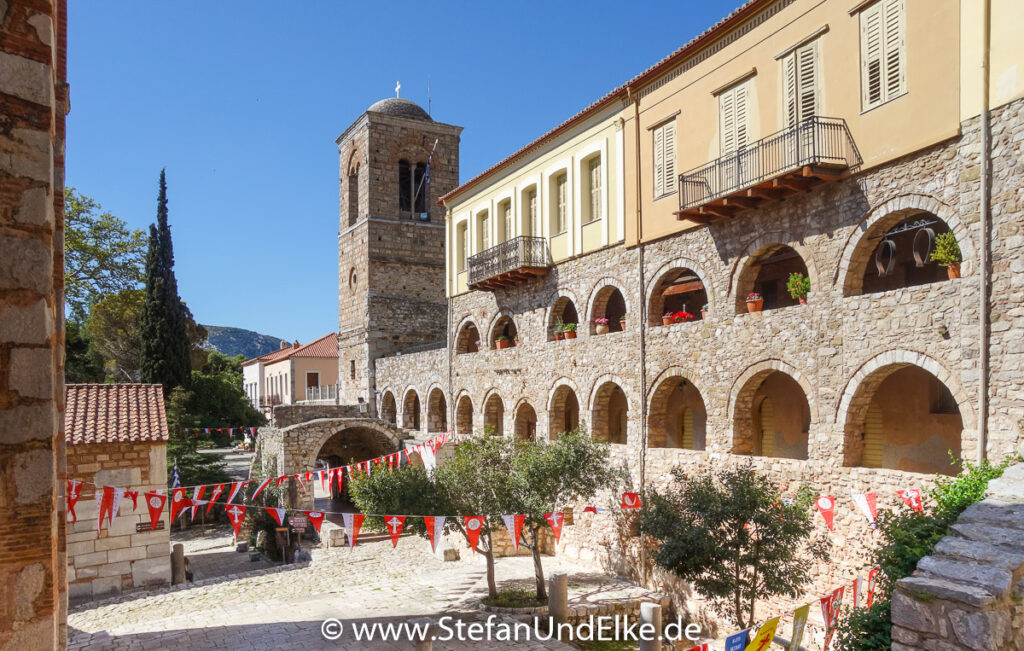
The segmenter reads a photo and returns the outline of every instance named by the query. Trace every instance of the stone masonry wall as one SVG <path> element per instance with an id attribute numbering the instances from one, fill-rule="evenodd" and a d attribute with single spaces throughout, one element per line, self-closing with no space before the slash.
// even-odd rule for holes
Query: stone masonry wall
<path id="1" fill-rule="evenodd" d="M 63 493 L 64 454 L 63 419 L 63 205 L 65 116 L 69 108 L 66 75 L 66 4 L 64 0 L 0 0 L 0 301 L 0 519 L 4 524 L 0 541 L 0 649 L 59 648 L 66 645 L 66 589 Z"/>
<path id="2" fill-rule="evenodd" d="M 167 490 L 166 443 L 130 443 L 80 444 L 68 447 L 68 474 L 96 484 L 128 487 L 139 492 L 139 505 L 134 509 L 130 499 L 124 499 L 113 523 L 97 533 L 97 508 L 92 496 L 95 486 L 83 485 L 82 497 L 76 506 L 77 523 L 68 524 L 67 544 L 69 596 L 72 601 L 110 596 L 134 589 L 169 585 L 171 577 L 168 515 L 166 509 L 162 517 L 164 528 L 152 532 L 150 516 L 143 493 L 150 490 Z M 146 527 L 145 531 L 137 532 L 135 527 L 142 522 Z"/>
<path id="3" fill-rule="evenodd" d="M 750 462 L 792 491 L 801 483 L 838 498 L 831 562 L 815 566 L 807 595 L 817 595 L 863 571 L 874 533 L 851 499 L 854 493 L 876 491 L 880 508 L 904 508 L 894 492 L 902 487 L 930 488 L 933 475 L 898 470 L 860 467 L 865 413 L 876 386 L 895 369 L 914 365 L 934 375 L 949 391 L 962 419 L 961 455 L 972 460 L 977 456 L 979 190 L 978 123 L 963 124 L 961 136 L 890 164 L 639 248 L 613 247 L 559 264 L 545 277 L 493 293 L 471 292 L 450 299 L 449 378 L 444 359 L 414 354 L 377 360 L 377 382 L 382 399 L 393 391 L 401 424 L 404 396 L 414 387 L 423 405 L 430 386 L 444 388 L 450 428 L 458 428 L 457 413 L 471 414 L 471 429 L 482 432 L 487 404 L 503 404 L 503 432 L 511 437 L 518 412 L 536 411 L 538 439 L 549 437 L 549 419 L 557 423 L 568 386 L 579 400 L 581 424 L 593 431 L 606 414 L 602 388 L 613 382 L 626 394 L 627 443 L 612 445 L 613 462 L 627 468 L 632 487 L 665 488 L 672 468 L 682 465 L 687 471 Z M 1024 388 L 1018 380 L 1024 360 L 1024 310 L 1020 308 L 1024 266 L 1021 208 L 1024 204 L 1023 101 L 996 110 L 993 115 L 992 280 L 988 458 L 999 459 L 1022 447 Z M 963 253 L 962 278 L 864 295 L 857 290 L 880 234 L 902 219 L 923 210 L 944 221 L 955 234 Z M 806 460 L 750 456 L 753 398 L 767 374 L 781 370 L 803 390 L 810 411 Z M 812 285 L 807 304 L 747 315 L 743 299 L 753 286 L 750 261 L 777 243 L 792 247 L 806 264 Z M 659 388 L 684 380 L 699 392 L 707 413 L 705 450 L 650 446 L 644 427 L 658 409 Z M 659 282 L 674 268 L 695 271 L 708 290 L 708 318 L 665 327 L 644 313 Z M 584 516 L 563 536 L 559 551 L 609 566 L 626 551 L 610 515 Z M 620 289 L 629 314 L 624 332 L 596 335 L 588 326 L 610 285 Z M 576 340 L 549 341 L 552 305 L 573 301 L 581 322 Z M 502 350 L 490 349 L 491 331 L 501 316 L 514 318 L 521 345 Z M 469 322 L 475 324 L 484 343 L 481 352 L 455 355 L 453 341 Z M 785 612 L 794 604 L 780 599 L 765 608 L 772 613 Z M 607 494 L 598 504 L 617 507 L 617 495 Z"/>

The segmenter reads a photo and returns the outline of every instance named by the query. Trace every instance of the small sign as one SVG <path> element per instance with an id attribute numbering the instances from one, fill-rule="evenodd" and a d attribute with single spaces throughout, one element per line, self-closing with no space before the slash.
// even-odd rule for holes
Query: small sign
<path id="1" fill-rule="evenodd" d="M 308 519 L 304 516 L 292 516 L 288 518 L 289 524 L 293 531 L 300 533 L 304 533 L 308 525 Z"/>
<path id="2" fill-rule="evenodd" d="M 141 533 L 146 532 L 154 530 L 153 529 L 151 522 L 137 522 L 135 528 L 137 533 Z M 165 530 L 165 520 L 158 520 L 156 524 L 156 530 Z"/>

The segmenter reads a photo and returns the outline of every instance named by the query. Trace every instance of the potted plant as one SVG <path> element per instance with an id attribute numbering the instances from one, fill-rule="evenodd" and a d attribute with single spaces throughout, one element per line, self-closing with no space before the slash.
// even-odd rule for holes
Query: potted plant
<path id="1" fill-rule="evenodd" d="M 567 339 L 576 339 L 576 333 L 577 323 L 568 323 L 563 326 L 563 336 Z"/>
<path id="2" fill-rule="evenodd" d="M 556 323 L 554 327 L 554 332 L 555 340 L 558 341 L 562 340 L 564 337 L 564 326 L 560 318 Z"/>
<path id="3" fill-rule="evenodd" d="M 673 324 L 673 313 L 669 311 L 663 314 L 662 321 L 665 326 Z"/>
<path id="4" fill-rule="evenodd" d="M 509 340 L 507 336 L 503 335 L 499 335 L 496 339 L 496 348 L 499 350 L 507 348 L 509 345 Z"/>
<path id="5" fill-rule="evenodd" d="M 954 234 L 951 232 L 945 232 L 936 236 L 934 244 L 934 249 L 931 254 L 931 261 L 947 268 L 948 279 L 960 278 L 960 267 L 962 260 L 962 255 Z"/>
<path id="6" fill-rule="evenodd" d="M 670 323 L 683 323 L 695 319 L 694 315 L 684 310 L 680 310 L 670 315 Z"/>
<path id="7" fill-rule="evenodd" d="M 594 323 L 596 324 L 595 331 L 598 335 L 609 333 L 608 318 L 595 318 Z"/>
<path id="8" fill-rule="evenodd" d="M 789 275 L 787 283 L 787 290 L 792 298 L 797 299 L 801 305 L 807 305 L 807 295 L 810 289 L 810 281 L 808 277 L 799 272 L 794 272 Z"/>
<path id="9" fill-rule="evenodd" d="M 626 327 L 626 323 L 628 314 L 624 314 L 619 318 L 621 329 L 624 331 Z"/>
<path id="10" fill-rule="evenodd" d="M 520 342 L 520 340 L 517 333 L 517 335 L 514 336 L 513 341 L 513 345 L 515 346 L 519 346 Z"/>
<path id="11" fill-rule="evenodd" d="M 701 308 L 701 316 L 702 320 L 703 320 L 707 319 L 709 308 L 708 304 L 704 304 Z"/>
<path id="12" fill-rule="evenodd" d="M 760 312 L 763 307 L 763 298 L 758 292 L 750 292 L 746 298 L 746 306 L 749 313 Z"/>

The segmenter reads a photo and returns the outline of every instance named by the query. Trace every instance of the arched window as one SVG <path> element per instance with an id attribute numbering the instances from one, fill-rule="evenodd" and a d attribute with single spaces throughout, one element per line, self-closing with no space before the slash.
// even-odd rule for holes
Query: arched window
<path id="1" fill-rule="evenodd" d="M 399 210 L 404 213 L 412 213 L 413 179 L 409 162 L 403 159 L 399 161 L 398 168 L 398 182 Z"/>
<path id="2" fill-rule="evenodd" d="M 552 441 L 560 434 L 575 429 L 579 426 L 579 403 L 576 394 L 571 387 L 562 384 L 555 391 L 552 397 L 548 418 L 549 426 L 549 436 Z"/>
<path id="3" fill-rule="evenodd" d="M 409 430 L 420 431 L 420 401 L 415 390 L 409 390 L 406 394 L 403 403 L 403 420 L 402 427 Z"/>
<path id="4" fill-rule="evenodd" d="M 536 412 L 530 404 L 524 401 L 519 406 L 515 414 L 515 438 L 519 440 L 535 440 L 536 436 L 537 416 Z"/>
<path id="5" fill-rule="evenodd" d="M 627 440 L 627 424 L 628 420 L 627 399 L 623 390 L 615 382 L 604 382 L 595 395 L 592 412 L 591 425 L 592 434 L 595 439 L 607 441 L 614 444 L 625 444 Z"/>
<path id="6" fill-rule="evenodd" d="M 464 395 L 459 398 L 456 408 L 456 433 L 460 435 L 467 435 L 472 434 L 473 430 L 472 422 L 473 420 L 473 409 L 472 402 L 468 395 Z"/>
<path id="7" fill-rule="evenodd" d="M 358 221 L 359 211 L 359 184 L 358 167 L 348 175 L 348 225 L 352 226 Z"/>
<path id="8" fill-rule="evenodd" d="M 933 253 L 955 252 L 960 259 L 959 244 L 946 223 L 930 213 L 900 211 L 879 220 L 862 236 L 855 249 L 849 269 L 849 277 L 844 280 L 844 294 L 848 296 L 881 292 L 945 281 L 959 275 L 959 262 L 951 268 L 932 261 Z"/>
<path id="9" fill-rule="evenodd" d="M 548 341 L 555 340 L 566 325 L 571 324 L 575 327 L 578 323 L 579 319 L 576 307 L 571 298 L 565 296 L 557 298 L 551 309 L 550 313 L 548 327 Z"/>
<path id="10" fill-rule="evenodd" d="M 385 392 L 381 401 L 381 418 L 392 425 L 397 425 L 397 405 L 394 395 L 389 391 Z"/>
<path id="11" fill-rule="evenodd" d="M 428 200 L 429 184 L 426 183 L 424 178 L 426 167 L 424 163 L 416 163 L 413 179 L 414 212 L 420 214 L 428 212 Z"/>
<path id="12" fill-rule="evenodd" d="M 664 273 L 656 283 L 651 293 L 648 314 L 650 326 L 667 325 L 678 322 L 703 319 L 708 300 L 708 296 L 704 283 L 695 272 L 687 268 L 673 268 Z M 692 319 L 686 315 L 691 315 Z"/>
<path id="13" fill-rule="evenodd" d="M 623 325 L 622 318 L 626 316 L 626 305 L 625 300 L 621 292 L 617 287 L 609 285 L 600 289 L 594 299 L 591 312 L 590 329 L 590 334 L 602 334 L 600 326 L 607 326 L 607 332 L 623 332 Z"/>
<path id="14" fill-rule="evenodd" d="M 491 337 L 491 347 L 497 349 L 513 347 L 517 345 L 518 337 L 518 332 L 514 320 L 508 316 L 502 316 L 496 322 L 492 330 Z"/>
<path id="15" fill-rule="evenodd" d="M 448 428 L 447 423 L 447 403 L 443 391 L 439 388 L 435 388 L 430 391 L 428 398 L 428 432 L 446 432 Z"/>
<path id="16" fill-rule="evenodd" d="M 652 447 L 679 448 L 695 450 L 704 450 L 706 443 L 706 408 L 699 390 L 685 378 L 680 376 L 670 376 L 662 380 L 658 385 L 652 397 L 648 421 L 648 445 Z"/>
<path id="17" fill-rule="evenodd" d="M 504 407 L 503 402 L 498 394 L 494 393 L 487 398 L 484 407 L 484 429 L 493 428 L 493 434 L 497 436 L 503 436 L 504 432 Z"/>
<path id="18" fill-rule="evenodd" d="M 471 321 L 467 321 L 460 330 L 456 340 L 455 350 L 456 354 L 474 353 L 479 351 L 481 345 L 479 332 L 475 324 Z"/>
<path id="19" fill-rule="evenodd" d="M 734 420 L 734 453 L 778 458 L 807 459 L 810 422 L 810 410 L 805 392 L 799 383 L 788 374 L 775 370 L 767 370 L 750 377 L 741 389 L 736 401 Z"/>
<path id="20" fill-rule="evenodd" d="M 760 296 L 764 310 L 768 310 L 797 305 L 800 301 L 786 289 L 791 274 L 798 273 L 807 278 L 809 272 L 804 261 L 794 249 L 782 244 L 769 244 L 760 248 L 747 262 L 746 266 L 741 273 L 737 284 L 736 305 L 737 314 L 749 312 L 747 305 L 751 293 Z"/>
<path id="21" fill-rule="evenodd" d="M 417 163 L 413 165 L 407 160 L 401 159 L 398 164 L 398 199 L 400 212 L 410 215 L 417 215 L 427 212 L 429 189 L 424 179 L 426 167 L 424 163 Z"/>

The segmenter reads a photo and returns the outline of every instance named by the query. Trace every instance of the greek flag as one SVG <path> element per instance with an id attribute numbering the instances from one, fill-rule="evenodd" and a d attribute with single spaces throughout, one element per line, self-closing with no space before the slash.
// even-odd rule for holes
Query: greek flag
<path id="1" fill-rule="evenodd" d="M 172 474 L 172 488 L 176 488 L 180 487 L 180 478 L 178 469 L 175 463 Z"/>

